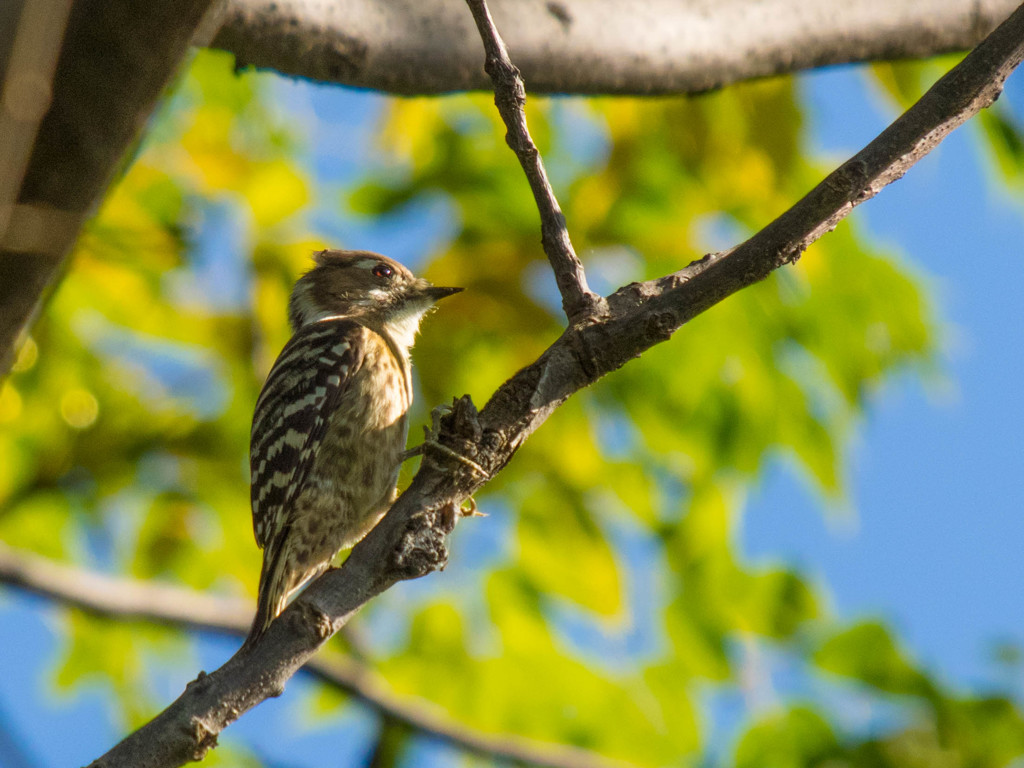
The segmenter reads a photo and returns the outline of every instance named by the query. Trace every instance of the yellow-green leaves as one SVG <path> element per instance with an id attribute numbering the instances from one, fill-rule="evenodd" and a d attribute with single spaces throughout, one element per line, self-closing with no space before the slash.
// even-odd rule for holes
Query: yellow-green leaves
<path id="1" fill-rule="evenodd" d="M 472 600 L 486 599 L 499 634 L 496 651 L 508 666 L 534 668 L 532 702 L 559 696 L 554 690 L 581 692 L 561 699 L 573 711 L 576 743 L 602 744 L 607 736 L 579 711 L 581 698 L 599 701 L 603 690 L 629 689 L 647 722 L 636 731 L 631 760 L 656 764 L 681 760 L 702 745 L 691 696 L 698 680 L 734 680 L 738 673 L 728 647 L 738 636 L 793 641 L 825 612 L 816 588 L 792 569 L 751 567 L 736 551 L 745 488 L 775 453 L 789 456 L 832 498 L 843 496 L 845 442 L 870 390 L 897 368 L 923 365 L 932 349 L 930 312 L 914 277 L 867 245 L 849 224 L 809 251 L 798 266 L 736 296 L 697 319 L 673 338 L 570 401 L 521 449 L 514 463 L 488 488 L 516 511 L 506 564 Z M 569 163 L 556 154 L 562 204 L 577 248 L 601 289 L 675 270 L 713 248 L 731 245 L 797 200 L 821 173 L 802 157 L 801 119 L 790 85 L 780 79 L 686 100 L 573 102 L 530 100 L 552 147 L 571 145 L 573 137 L 559 132 L 581 117 L 593 125 L 588 141 L 602 143 Z M 466 390 L 484 398 L 514 369 L 530 361 L 558 331 L 559 304 L 543 259 L 525 181 L 505 150 L 489 104 L 479 98 L 400 102 L 390 109 L 381 133 L 384 172 L 368 180 L 351 198 L 362 213 L 395 215 L 419 198 L 442 195 L 460 220 L 456 236 L 432 264 L 431 271 L 468 287 L 460 305 L 429 320 L 416 360 L 432 402 Z M 593 663 L 587 683 L 569 657 L 586 649 L 588 633 L 613 633 L 646 612 L 651 603 L 657 620 L 640 630 L 657 650 L 619 661 L 615 672 Z M 778 765 L 797 764 L 804 746 L 816 755 L 833 744 L 827 724 L 816 715 L 799 713 L 780 725 L 800 747 Z M 612 522 L 626 515 L 656 540 L 659 560 L 640 563 Z M 469 642 L 468 678 L 521 696 L 518 679 L 494 678 L 499 661 L 475 658 Z M 630 571 L 660 568 L 662 593 L 640 596 L 628 590 Z M 423 639 L 410 645 L 397 680 L 432 662 Z M 623 713 L 616 734 L 624 738 L 631 720 Z M 575 618 L 567 624 L 560 617 L 564 604 Z M 437 641 L 446 649 L 455 636 L 442 634 Z M 443 664 L 460 664 L 449 649 Z M 754 735 L 743 756 L 756 753 Z"/>
<path id="2" fill-rule="evenodd" d="M 792 267 L 703 314 L 668 341 L 568 401 L 526 444 L 477 500 L 499 514 L 461 522 L 449 571 L 389 593 L 355 620 L 356 645 L 396 692 L 433 702 L 466 727 L 582 746 L 642 766 L 707 764 L 709 752 L 729 752 L 738 766 L 869 765 L 862 753 L 845 747 L 841 724 L 815 702 L 744 715 L 728 746 L 708 743 L 715 714 L 702 696 L 707 685 L 738 692 L 748 682 L 740 648 L 766 642 L 797 658 L 807 675 L 856 681 L 876 695 L 931 697 L 935 684 L 910 664 L 881 624 L 834 631 L 821 585 L 791 567 L 749 563 L 739 549 L 746 491 L 779 456 L 798 468 L 827 499 L 843 500 L 847 439 L 873 389 L 895 372 L 926 367 L 935 346 L 934 320 L 919 277 L 869 243 L 855 224 L 843 224 Z M 380 115 L 359 183 L 341 192 L 317 179 L 297 122 L 281 112 L 270 79 L 234 73 L 224 55 L 202 53 L 77 248 L 73 265 L 0 395 L 0 536 L 9 544 L 127 575 L 173 581 L 210 591 L 253 594 L 260 566 L 249 517 L 247 454 L 251 413 L 261 381 L 289 335 L 285 310 L 291 286 L 314 250 L 329 244 L 313 226 L 312 205 L 341 198 L 347 214 L 408 227 L 402 241 L 423 244 L 417 271 L 438 282 L 467 288 L 426 320 L 414 353 L 418 390 L 411 434 L 417 444 L 430 408 L 468 392 L 478 404 L 562 333 L 560 300 L 541 248 L 537 210 L 488 96 L 395 100 Z M 790 80 L 774 79 L 691 99 L 529 100 L 530 125 L 549 162 L 577 250 L 600 291 L 679 269 L 705 252 L 732 246 L 795 202 L 821 175 L 807 154 L 799 104 Z M 147 653 L 171 657 L 167 628 L 147 630 L 72 614 L 61 684 L 107 677 L 134 719 L 144 698 Z M 980 706 L 944 699 L 942 716 L 1003 745 L 1017 710 L 998 711 L 998 724 L 982 733 Z M 411 205 L 450 215 L 434 253 L 407 215 Z M 893 740 L 882 748 L 889 766 L 913 765 Z M 490 535 L 462 536 L 471 525 Z"/>
<path id="3" fill-rule="evenodd" d="M 830 758 L 836 758 L 839 753 L 838 740 L 826 720 L 812 709 L 807 707 L 799 707 L 763 718 L 744 734 L 737 748 L 735 763 L 736 768 L 803 768 L 807 766 L 828 764 Z"/>
<path id="4" fill-rule="evenodd" d="M 888 693 L 925 696 L 933 693 L 932 683 L 907 660 L 886 628 L 877 622 L 867 622 L 852 627 L 829 638 L 815 653 L 814 660 L 823 670 L 858 680 Z"/>

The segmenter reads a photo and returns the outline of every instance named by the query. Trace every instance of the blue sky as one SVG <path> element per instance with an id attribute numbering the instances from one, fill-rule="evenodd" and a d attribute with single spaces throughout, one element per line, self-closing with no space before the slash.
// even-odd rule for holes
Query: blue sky
<path id="1" fill-rule="evenodd" d="M 927 278 L 944 329 L 943 380 L 927 382 L 908 377 L 891 381 L 874 395 L 854 442 L 852 470 L 853 518 L 823 514 L 821 501 L 791 469 L 781 463 L 765 477 L 750 497 L 743 535 L 744 551 L 753 559 L 782 559 L 799 565 L 828 585 L 835 611 L 843 617 L 882 616 L 895 627 L 915 657 L 954 683 L 977 690 L 993 683 L 992 643 L 1008 638 L 1024 645 L 1024 517 L 1019 513 L 1024 502 L 1024 405 L 1016 385 L 1024 371 L 1024 326 L 1018 287 L 1024 277 L 1024 206 L 988 173 L 988 161 L 968 125 L 955 132 L 906 176 L 852 214 L 876 241 L 896 253 Z M 838 160 L 852 154 L 891 120 L 895 111 L 856 70 L 840 69 L 805 76 L 803 86 L 810 100 L 812 133 L 818 152 Z M 1020 114 L 1024 106 L 1024 84 L 1017 74 L 1000 102 Z"/>
<path id="2" fill-rule="evenodd" d="M 1015 386 L 1024 371 L 1024 339 L 1018 287 L 1024 280 L 1024 204 L 996 183 L 968 129 L 959 130 L 906 176 L 853 214 L 877 242 L 900 255 L 929 280 L 945 330 L 943 380 L 929 383 L 909 378 L 892 381 L 873 396 L 867 416 L 856 435 L 851 478 L 853 517 L 826 509 L 811 485 L 780 460 L 751 492 L 742 532 L 742 550 L 755 562 L 786 561 L 817 577 L 837 615 L 845 619 L 881 616 L 894 626 L 916 659 L 963 689 L 984 690 L 999 679 L 990 657 L 993 641 L 1011 639 L 1024 644 L 1024 515 L 1024 452 L 1020 447 L 1024 408 Z M 107 749 L 119 734 L 106 713 L 104 689 L 83 687 L 70 694 L 56 692 L 51 670 L 60 653 L 60 613 L 38 598 L 6 590 L 0 593 L 0 647 L 5 650 L 0 677 L 0 722 L 10 723 L 9 739 L 22 740 L 26 763 L 0 732 L 0 766 L 16 767 L 83 764 Z M 860 147 L 890 121 L 894 112 L 857 68 L 838 68 L 802 77 L 816 151 L 839 162 Z M 368 716 L 357 707 L 350 708 L 341 725 L 302 728 L 285 742 L 274 737 L 270 723 L 299 723 L 301 709 L 287 704 L 307 684 L 296 680 L 284 698 L 263 704 L 227 733 L 255 739 L 265 757 L 289 765 L 339 764 L 339 743 L 353 756 L 369 748 Z M 295 109 L 315 107 L 316 172 L 336 184 L 360 168 L 377 96 L 292 82 L 281 89 Z M 399 227 L 388 221 L 359 225 L 346 221 L 343 239 L 414 262 L 428 242 L 443 239 L 450 226 L 442 209 L 426 205 Z M 214 667 L 234 651 L 235 641 L 212 639 L 198 644 L 201 664 Z M 1002 101 L 1024 114 L 1024 82 L 1017 74 Z M 168 682 L 168 697 L 178 691 Z"/>

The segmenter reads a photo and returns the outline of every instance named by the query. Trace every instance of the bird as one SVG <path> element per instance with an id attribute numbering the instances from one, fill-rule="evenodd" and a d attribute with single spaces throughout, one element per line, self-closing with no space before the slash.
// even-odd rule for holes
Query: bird
<path id="1" fill-rule="evenodd" d="M 327 569 L 337 552 L 352 546 L 370 531 L 397 496 L 397 478 L 407 439 L 407 412 L 413 399 L 410 352 L 422 318 L 439 300 L 463 289 L 437 286 L 415 275 L 399 262 L 370 251 L 324 250 L 314 254 L 315 266 L 296 282 L 289 301 L 288 316 L 293 334 L 274 362 L 255 405 L 250 442 L 251 505 L 256 542 L 263 552 L 256 613 L 243 649 L 251 648 L 285 607 L 290 596 L 304 584 Z"/>

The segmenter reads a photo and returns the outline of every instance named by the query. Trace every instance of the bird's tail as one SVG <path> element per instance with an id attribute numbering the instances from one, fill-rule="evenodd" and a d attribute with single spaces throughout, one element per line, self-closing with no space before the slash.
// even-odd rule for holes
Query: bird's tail
<path id="1" fill-rule="evenodd" d="M 263 635 L 273 620 L 284 610 L 289 595 L 294 589 L 284 570 L 286 561 L 285 548 L 272 543 L 265 549 L 259 584 L 257 610 L 248 635 L 242 646 L 243 651 L 250 649 Z"/>

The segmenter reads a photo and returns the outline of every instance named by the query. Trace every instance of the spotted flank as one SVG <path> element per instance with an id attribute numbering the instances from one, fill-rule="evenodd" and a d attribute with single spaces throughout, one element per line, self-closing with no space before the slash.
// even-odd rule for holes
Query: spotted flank
<path id="1" fill-rule="evenodd" d="M 309 324 L 298 331 L 281 352 L 270 373 L 256 405 L 251 435 L 250 463 L 251 467 L 251 497 L 256 542 L 264 549 L 276 531 L 281 529 L 286 511 L 302 489 L 315 460 L 316 449 L 321 443 L 331 418 L 362 359 L 358 340 L 363 328 L 351 320 L 337 318 Z"/>

